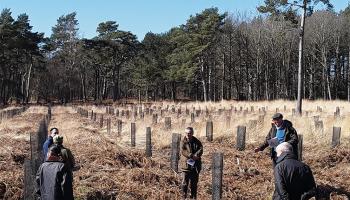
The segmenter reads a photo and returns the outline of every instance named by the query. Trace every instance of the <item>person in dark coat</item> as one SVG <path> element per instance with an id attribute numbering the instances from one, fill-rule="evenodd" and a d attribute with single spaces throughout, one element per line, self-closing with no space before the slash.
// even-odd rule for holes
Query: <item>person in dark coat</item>
<path id="1" fill-rule="evenodd" d="M 47 160 L 40 166 L 37 172 L 36 177 L 36 193 L 40 198 L 42 200 L 74 200 L 73 194 L 72 179 L 71 174 L 69 170 L 61 160 L 59 156 L 61 150 L 57 145 L 52 145 L 49 149 Z"/>
<path id="2" fill-rule="evenodd" d="M 59 132 L 58 128 L 51 128 L 48 136 L 46 140 L 43 145 L 43 154 L 44 162 L 47 158 L 48 152 L 49 147 L 53 144 L 53 137 L 59 134 Z"/>
<path id="3" fill-rule="evenodd" d="M 310 167 L 302 162 L 297 160 L 297 158 L 292 151 L 292 146 L 287 142 L 283 142 L 276 147 L 277 158 L 277 164 L 274 169 L 275 185 L 275 191 L 273 196 L 273 200 L 302 200 L 310 198 L 316 194 L 316 186 L 314 178 Z"/>
<path id="4" fill-rule="evenodd" d="M 283 142 L 287 142 L 292 145 L 293 149 L 293 152 L 297 157 L 298 153 L 297 154 L 298 149 L 297 146 L 298 142 L 298 138 L 297 131 L 293 128 L 293 124 L 289 121 L 287 120 L 283 120 L 283 116 L 281 113 L 277 113 L 272 116 L 272 126 L 265 139 L 264 143 L 259 146 L 260 147 L 255 148 L 255 152 L 263 151 L 266 147 L 271 147 L 271 158 L 273 162 L 273 168 L 276 164 L 276 160 L 277 158 L 275 149 L 277 145 L 282 143 Z"/>
<path id="5" fill-rule="evenodd" d="M 182 169 L 184 175 L 183 178 L 182 185 L 183 199 L 184 199 L 188 198 L 187 197 L 188 186 L 190 182 L 191 193 L 190 198 L 195 199 L 197 198 L 197 186 L 199 178 L 199 174 L 201 169 L 201 157 L 203 153 L 203 148 L 202 144 L 197 138 L 193 136 L 194 132 L 192 127 L 188 127 L 185 129 L 186 135 L 182 141 L 181 150 L 181 154 L 185 157 L 186 161 L 183 166 Z"/>
<path id="6" fill-rule="evenodd" d="M 75 161 L 74 157 L 72 153 L 69 149 L 64 146 L 63 145 L 63 136 L 57 135 L 53 137 L 53 143 L 58 146 L 61 150 L 61 151 L 60 155 L 64 164 L 72 171 L 74 171 L 73 170 L 75 166 Z"/>

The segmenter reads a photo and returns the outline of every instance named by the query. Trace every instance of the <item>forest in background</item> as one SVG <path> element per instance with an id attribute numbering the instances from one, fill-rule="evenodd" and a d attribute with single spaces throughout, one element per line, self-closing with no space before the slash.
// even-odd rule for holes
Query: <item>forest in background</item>
<path id="1" fill-rule="evenodd" d="M 96 37 L 89 39 L 79 37 L 79 25 L 76 12 L 61 16 L 52 28 L 52 35 L 46 38 L 43 33 L 33 32 L 30 23 L 30 17 L 24 13 L 14 18 L 10 9 L 3 9 L 0 15 L 0 104 L 7 104 L 13 101 L 20 103 L 58 101 L 62 102 L 81 101 L 91 101 L 100 102 L 107 99 L 119 100 L 131 98 L 144 101 L 171 100 L 195 100 L 202 101 L 235 100 L 269 100 L 280 99 L 293 100 L 297 99 L 298 45 L 300 17 L 296 16 L 294 21 L 281 15 L 257 16 L 251 18 L 239 13 L 219 13 L 218 8 L 210 8 L 189 17 L 185 23 L 160 34 L 148 32 L 142 41 L 137 40 L 136 35 L 126 30 L 120 30 L 116 21 L 107 21 L 97 24 Z M 308 14 L 305 24 L 303 79 L 303 98 L 331 100 L 338 99 L 350 100 L 350 6 L 339 12 L 329 10 L 319 10 Z"/>

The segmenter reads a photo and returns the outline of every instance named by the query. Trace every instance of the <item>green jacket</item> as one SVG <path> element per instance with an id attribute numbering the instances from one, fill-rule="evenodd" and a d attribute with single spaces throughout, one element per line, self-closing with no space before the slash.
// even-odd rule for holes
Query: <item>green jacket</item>
<path id="1" fill-rule="evenodd" d="M 185 160 L 183 163 L 182 169 L 183 171 L 187 171 L 196 170 L 198 174 L 199 173 L 201 169 L 201 163 L 202 165 L 201 158 L 201 157 L 203 153 L 203 147 L 202 143 L 195 137 L 193 135 L 191 141 L 188 140 L 187 137 L 184 137 L 181 144 L 181 153 L 183 157 L 184 155 Z M 199 157 L 199 160 L 196 160 L 194 166 L 192 167 L 191 165 L 187 164 L 187 160 L 193 158 L 193 156 L 195 156 Z"/>
<path id="2" fill-rule="evenodd" d="M 72 171 L 75 165 L 75 160 L 73 155 L 70 150 L 70 149 L 64 147 L 63 145 L 59 145 L 61 149 L 61 156 L 64 164 L 66 165 L 68 169 Z"/>

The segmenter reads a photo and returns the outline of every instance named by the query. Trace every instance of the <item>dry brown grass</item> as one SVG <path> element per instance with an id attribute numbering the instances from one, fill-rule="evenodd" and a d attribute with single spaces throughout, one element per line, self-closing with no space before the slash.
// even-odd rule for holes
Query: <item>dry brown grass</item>
<path id="1" fill-rule="evenodd" d="M 194 124 L 190 124 L 190 118 L 183 113 L 178 117 L 172 113 L 172 130 L 164 131 L 164 117 L 155 125 L 151 125 L 152 119 L 149 115 L 144 120 L 136 119 L 136 148 L 130 148 L 130 124 L 132 120 L 123 119 L 123 130 L 119 137 L 116 133 L 115 116 L 110 116 L 112 120 L 112 134 L 108 136 L 106 127 L 100 129 L 98 122 L 93 123 L 90 119 L 82 118 L 72 107 L 54 107 L 52 111 L 53 115 L 50 127 L 58 127 L 64 138 L 64 145 L 72 150 L 81 169 L 74 172 L 74 192 L 76 199 L 180 199 L 180 190 L 181 174 L 174 173 L 170 168 L 170 146 L 172 132 L 183 133 L 184 128 L 181 124 L 182 118 L 186 118 L 186 126 L 192 125 L 195 129 L 195 135 L 204 142 L 203 169 L 200 175 L 199 190 L 199 199 L 211 199 L 211 161 L 213 153 L 219 151 L 224 152 L 223 199 L 270 199 L 274 189 L 271 164 L 267 150 L 256 154 L 252 150 L 262 141 L 270 127 L 270 118 L 277 106 L 285 117 L 293 122 L 298 132 L 304 135 L 304 161 L 311 166 L 317 182 L 326 193 L 338 197 L 334 192 L 350 191 L 350 180 L 344 177 L 350 177 L 350 165 L 349 134 L 350 124 L 347 120 L 349 116 L 349 107 L 347 102 L 326 102 L 322 101 L 312 102 L 304 101 L 304 109 L 309 112 L 309 117 L 293 117 L 290 108 L 294 107 L 295 102 L 276 101 L 274 102 L 246 102 L 194 103 L 181 104 L 182 110 L 187 106 L 191 110 L 192 106 L 213 109 L 236 107 L 249 108 L 253 105 L 255 111 L 264 106 L 269 106 L 263 123 L 254 128 L 247 128 L 247 145 L 245 151 L 237 151 L 234 147 L 236 139 L 235 134 L 237 125 L 248 125 L 249 120 L 257 120 L 259 112 L 249 113 L 244 117 L 242 113 L 232 114 L 230 129 L 226 128 L 225 117 L 213 115 L 214 129 L 214 142 L 205 142 L 205 125 L 207 120 L 206 116 L 199 116 Z M 29 145 L 28 141 L 29 131 L 37 131 L 38 123 L 46 109 L 42 107 L 31 108 L 21 115 L 0 124 L 0 141 L 7 144 L 1 148 L 0 157 L 0 183 L 4 182 L 7 187 L 6 194 L 8 198 L 19 199 L 22 191 L 23 167 L 21 155 L 28 156 Z M 148 125 L 152 127 L 153 158 L 147 160 L 144 155 L 145 141 L 145 129 Z M 333 125 L 340 126 L 342 130 L 341 147 L 334 149 L 330 149 L 331 131 Z M 317 115 L 323 120 L 325 129 L 323 133 L 316 132 L 312 117 Z M 90 106 L 85 108 L 98 113 L 105 113 L 105 107 Z M 342 118 L 338 120 L 334 119 L 333 114 L 337 106 L 341 107 Z M 316 112 L 316 106 L 320 106 L 324 109 L 322 113 Z M 164 108 L 169 104 L 171 109 L 171 103 L 156 104 Z M 282 111 L 285 104 L 288 108 L 286 112 Z M 236 165 L 239 159 L 240 165 Z"/>
<path id="2" fill-rule="evenodd" d="M 23 167 L 24 159 L 30 157 L 30 148 L 29 141 L 30 133 L 34 133 L 38 130 L 39 122 L 42 118 L 44 113 L 45 108 L 36 106 L 30 108 L 25 112 L 12 118 L 4 120 L 0 125 L 0 182 L 5 184 L 6 188 L 5 199 L 20 199 L 22 191 L 23 184 Z"/>

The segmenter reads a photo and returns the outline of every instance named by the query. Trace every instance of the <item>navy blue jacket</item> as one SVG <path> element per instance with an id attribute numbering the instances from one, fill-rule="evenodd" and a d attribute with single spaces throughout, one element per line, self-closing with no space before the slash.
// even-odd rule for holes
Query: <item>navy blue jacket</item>
<path id="1" fill-rule="evenodd" d="M 48 137 L 44 143 L 43 146 L 43 156 L 45 162 L 47 159 L 47 155 L 49 147 L 53 144 L 53 137 L 49 136 Z"/>

